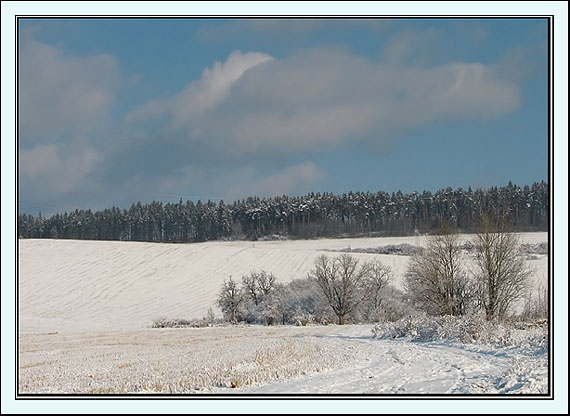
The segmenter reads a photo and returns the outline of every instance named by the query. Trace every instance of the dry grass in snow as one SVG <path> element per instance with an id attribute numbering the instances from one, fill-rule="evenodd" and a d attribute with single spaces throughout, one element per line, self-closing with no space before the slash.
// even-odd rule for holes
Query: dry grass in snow
<path id="1" fill-rule="evenodd" d="M 206 393 L 213 388 L 241 388 L 249 385 L 291 378 L 344 366 L 369 352 L 369 348 L 357 349 L 339 339 L 328 339 L 320 343 L 321 337 L 329 338 L 335 327 L 282 327 L 278 328 L 238 326 L 196 329 L 155 329 L 117 332 L 62 334 L 29 334 L 20 337 L 20 368 L 19 393 L 83 394 L 170 393 Z"/>

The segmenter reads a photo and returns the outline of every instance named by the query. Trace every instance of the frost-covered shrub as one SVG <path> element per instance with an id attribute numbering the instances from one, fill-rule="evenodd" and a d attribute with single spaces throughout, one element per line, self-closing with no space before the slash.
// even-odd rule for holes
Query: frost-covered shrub
<path id="1" fill-rule="evenodd" d="M 212 308 L 209 308 L 203 320 L 210 323 L 215 323 L 219 322 L 219 320 L 216 316 Z"/>
<path id="2" fill-rule="evenodd" d="M 244 301 L 244 298 L 241 290 L 238 285 L 238 283 L 232 280 L 231 275 L 228 281 L 224 281 L 223 285 L 218 295 L 217 303 L 224 314 L 226 320 L 232 322 L 236 322 L 240 319 L 241 311 L 241 307 Z"/>
<path id="3" fill-rule="evenodd" d="M 512 341 L 529 352 L 529 354 L 534 355 L 548 352 L 549 326 L 548 320 L 546 319 L 528 323 L 517 323 L 513 324 L 515 330 L 512 331 Z"/>
<path id="4" fill-rule="evenodd" d="M 248 275 L 243 276 L 241 284 L 231 281 L 225 282 L 220 293 L 218 303 L 224 313 L 225 319 L 235 323 L 241 321 L 251 324 L 293 324 L 297 325 L 318 324 L 326 324 L 335 321 L 335 316 L 316 280 L 310 278 L 293 280 L 287 285 L 276 283 L 275 276 L 262 270 L 261 272 L 252 272 Z"/>
<path id="5" fill-rule="evenodd" d="M 261 308 L 249 299 L 246 299 L 242 304 L 240 310 L 240 320 L 242 320 L 249 324 L 256 323 L 262 323 L 263 321 Z"/>
<path id="6" fill-rule="evenodd" d="M 279 297 L 276 292 L 279 286 L 273 274 L 263 271 L 251 271 L 249 274 L 242 276 L 241 288 L 242 298 L 242 319 L 249 323 L 257 323 L 272 324 L 279 317 L 279 306 L 278 308 Z"/>
<path id="7" fill-rule="evenodd" d="M 475 247 L 473 243 L 474 242 L 467 240 L 469 241 L 465 241 L 461 246 L 461 248 L 465 251 L 470 252 L 474 251 Z"/>
<path id="8" fill-rule="evenodd" d="M 284 241 L 288 240 L 288 237 L 286 235 L 276 234 L 272 234 L 270 235 L 264 236 L 260 238 L 259 237 L 259 241 Z"/>
<path id="9" fill-rule="evenodd" d="M 547 255 L 548 253 L 548 244 L 547 242 L 543 242 L 541 243 L 531 244 L 529 243 L 520 245 L 520 250 L 523 254 L 532 255 L 534 254 L 539 255 Z"/>
<path id="10" fill-rule="evenodd" d="M 301 325 L 314 324 L 327 324 L 339 321 L 317 280 L 311 277 L 294 280 L 285 285 L 277 283 L 273 274 L 263 271 L 243 275 L 241 283 L 230 279 L 224 282 L 218 296 L 218 305 L 224 314 L 225 320 L 235 323 L 242 321 L 251 324 L 266 324 L 270 325 L 285 324 Z M 346 315 L 346 322 L 352 323 L 388 321 L 394 321 L 409 313 L 409 307 L 401 292 L 389 285 L 390 268 L 382 268 L 375 264 L 368 265 L 371 278 L 367 280 L 368 294 L 356 308 Z"/>
<path id="11" fill-rule="evenodd" d="M 315 317 L 307 311 L 299 307 L 300 308 L 297 308 L 294 315 L 293 316 L 293 320 L 296 326 L 305 326 L 309 324 L 311 324 L 315 322 Z"/>
<path id="12" fill-rule="evenodd" d="M 411 305 L 407 300 L 404 293 L 395 287 L 389 285 L 382 288 L 376 301 L 371 299 L 363 302 L 358 312 L 357 319 L 360 322 L 393 322 L 412 314 L 414 310 Z"/>
<path id="13" fill-rule="evenodd" d="M 192 327 L 197 326 L 198 321 L 178 318 L 170 318 L 160 317 L 153 320 L 151 324 L 151 328 L 175 328 Z"/>
<path id="14" fill-rule="evenodd" d="M 315 279 L 298 279 L 290 282 L 287 286 L 287 293 L 283 303 L 286 319 L 286 323 L 298 325 L 304 325 L 313 323 L 322 324 L 336 321 L 334 314 Z"/>
<path id="15" fill-rule="evenodd" d="M 240 320 L 242 320 L 249 324 L 257 324 L 272 325 L 276 323 L 282 322 L 282 316 L 278 307 L 274 302 L 273 297 L 268 297 L 258 304 L 256 304 L 250 299 L 246 300 L 241 307 Z"/>
<path id="16" fill-rule="evenodd" d="M 477 342 L 482 343 L 489 343 L 506 345 L 511 343 L 512 339 L 511 334 L 511 329 L 506 325 L 502 325 L 495 322 L 486 321 L 484 317 L 479 315 L 470 315 L 460 319 L 455 319 L 449 316 L 443 317 L 441 324 L 438 329 L 440 339 L 449 339 L 456 340 L 467 343 Z"/>
<path id="17" fill-rule="evenodd" d="M 210 307 L 205 316 L 201 319 L 168 318 L 164 317 L 160 317 L 153 320 L 151 324 L 151 328 L 189 328 L 187 327 L 198 328 L 209 327 L 222 325 L 225 321 L 216 317 L 214 311 Z"/>
<path id="18" fill-rule="evenodd" d="M 396 245 L 394 244 L 383 246 L 378 247 L 362 248 L 350 248 L 350 247 L 336 251 L 352 253 L 382 254 L 389 255 L 394 255 L 411 256 L 420 252 L 424 249 L 421 247 L 415 246 L 405 243 Z"/>
<path id="19" fill-rule="evenodd" d="M 403 318 L 396 322 L 379 324 L 372 331 L 374 336 L 380 338 L 404 338 L 414 341 L 425 341 L 450 340 L 465 343 L 508 345 L 515 343 L 520 343 L 522 339 L 531 339 L 544 345 L 547 338 L 547 330 L 541 329 L 531 334 L 525 326 L 526 333 L 521 336 L 519 331 L 514 335 L 517 329 L 513 324 L 486 321 L 484 316 L 478 315 L 469 315 L 461 317 L 446 316 L 440 317 L 432 317 L 422 312 Z"/>
<path id="20" fill-rule="evenodd" d="M 532 320 L 536 321 L 548 318 L 550 303 L 548 286 L 543 284 L 534 288 L 530 288 L 524 298 L 523 308 L 522 313 L 517 317 L 521 320 L 526 321 Z"/>

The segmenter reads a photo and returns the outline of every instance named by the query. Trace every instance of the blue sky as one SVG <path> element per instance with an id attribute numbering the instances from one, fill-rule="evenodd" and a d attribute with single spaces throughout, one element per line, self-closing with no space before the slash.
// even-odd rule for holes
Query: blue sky
<path id="1" fill-rule="evenodd" d="M 547 20 L 535 19 L 296 19 L 108 19 L 40 20 L 20 20 L 19 35 L 19 187 L 19 212 L 48 214 L 82 208 L 100 209 L 114 205 L 125 209 L 133 202 L 196 200 L 231 201 L 249 196 L 300 195 L 310 192 L 389 191 L 407 192 L 445 188 L 503 186 L 510 180 L 520 185 L 548 179 Z"/>

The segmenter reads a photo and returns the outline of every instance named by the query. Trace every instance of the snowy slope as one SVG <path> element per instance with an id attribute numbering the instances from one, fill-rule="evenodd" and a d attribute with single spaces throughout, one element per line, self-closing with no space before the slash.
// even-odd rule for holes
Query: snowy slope
<path id="1" fill-rule="evenodd" d="M 296 278 L 304 278 L 313 267 L 315 258 L 320 254 L 335 255 L 331 250 L 367 248 L 399 244 L 423 245 L 424 237 L 331 239 L 313 240 L 258 242 L 212 242 L 189 244 L 170 244 L 65 240 L 19 240 L 19 320 L 21 333 L 39 332 L 138 329 L 148 327 L 152 320 L 160 317 L 192 319 L 204 317 L 210 307 L 219 313 L 215 305 L 216 296 L 224 280 L 230 276 L 239 281 L 243 275 L 253 270 L 264 270 L 274 273 L 278 280 L 285 283 Z M 399 286 L 408 261 L 407 256 L 354 253 L 361 260 L 377 259 L 394 269 L 394 285 Z M 531 262 L 536 271 L 535 279 L 539 282 L 547 283 L 547 256 L 540 256 Z M 539 243 L 549 241 L 546 233 L 521 234 L 522 243 Z"/>

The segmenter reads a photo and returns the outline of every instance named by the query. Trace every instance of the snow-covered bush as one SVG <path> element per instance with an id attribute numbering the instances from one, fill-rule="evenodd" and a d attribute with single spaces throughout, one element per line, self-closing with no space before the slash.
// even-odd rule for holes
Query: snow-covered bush
<path id="1" fill-rule="evenodd" d="M 317 279 L 310 277 L 294 280 L 285 285 L 277 283 L 273 274 L 263 271 L 249 273 L 242 277 L 242 281 L 238 283 L 230 279 L 224 282 L 218 297 L 218 303 L 227 321 L 236 323 L 241 321 L 251 324 L 290 324 L 297 325 L 337 323 L 338 318 Z M 409 313 L 410 308 L 401 291 L 397 290 L 390 285 L 391 269 L 378 263 L 365 263 L 367 275 L 365 294 L 361 302 L 346 315 L 346 323 L 394 321 Z"/>
<path id="2" fill-rule="evenodd" d="M 205 316 L 201 319 L 168 318 L 164 317 L 159 317 L 154 319 L 151 324 L 151 328 L 201 328 L 206 327 L 219 326 L 223 324 L 224 320 L 216 316 L 212 308 L 209 308 Z"/>
<path id="3" fill-rule="evenodd" d="M 197 319 L 191 320 L 180 318 L 168 318 L 160 317 L 153 320 L 151 324 L 151 328 L 186 328 L 193 327 L 195 328 L 211 326 L 214 324 L 203 319 L 201 320 Z"/>
<path id="4" fill-rule="evenodd" d="M 315 323 L 315 317 L 307 311 L 299 307 L 300 308 L 297 308 L 293 316 L 293 320 L 296 326 L 306 326 L 306 325 Z"/>
<path id="5" fill-rule="evenodd" d="M 328 304 L 326 299 L 315 279 L 297 279 L 290 282 L 287 286 L 287 296 L 283 303 L 286 311 L 287 323 L 298 325 L 315 324 L 324 324 L 336 321 L 335 314 Z"/>
<path id="6" fill-rule="evenodd" d="M 215 323 L 219 321 L 219 320 L 216 316 L 212 308 L 209 308 L 203 320 L 210 323 Z"/>
<path id="7" fill-rule="evenodd" d="M 415 311 L 407 300 L 405 294 L 400 290 L 391 285 L 388 285 L 379 291 L 379 295 L 376 301 L 370 299 L 362 303 L 357 316 L 357 322 L 393 322 L 411 314 Z"/>
<path id="8" fill-rule="evenodd" d="M 524 349 L 531 355 L 545 354 L 548 350 L 549 328 L 549 324 L 547 319 L 536 321 L 535 322 L 519 323 L 512 324 L 515 329 L 512 333 L 512 342 Z"/>
<path id="9" fill-rule="evenodd" d="M 223 285 L 218 295 L 217 303 L 224 314 L 225 320 L 232 322 L 236 322 L 240 319 L 241 311 L 241 307 L 244 301 L 244 298 L 241 290 L 236 282 L 232 280 L 231 275 L 228 281 L 224 281 Z"/>
<path id="10" fill-rule="evenodd" d="M 176 328 L 189 327 L 193 325 L 193 321 L 185 319 L 177 318 L 172 318 L 160 317 L 153 320 L 151 324 L 151 328 Z"/>
<path id="11" fill-rule="evenodd" d="M 262 270 L 261 272 L 252 272 L 242 278 L 241 285 L 233 281 L 225 282 L 220 292 L 218 303 L 224 313 L 225 319 L 235 323 L 241 321 L 252 324 L 293 324 L 297 325 L 318 324 L 325 324 L 335 321 L 335 316 L 316 280 L 310 278 L 293 280 L 286 285 L 276 283 L 275 276 Z"/>
<path id="12" fill-rule="evenodd" d="M 392 244 L 384 246 L 364 248 L 350 248 L 350 247 L 339 250 L 330 250 L 332 251 L 336 251 L 352 253 L 383 254 L 388 255 L 394 255 L 411 256 L 420 252 L 423 251 L 423 248 L 405 243 L 400 244 Z"/>
<path id="13" fill-rule="evenodd" d="M 549 294 L 548 287 L 543 284 L 530 288 L 524 298 L 523 309 L 519 317 L 522 320 L 535 320 L 535 321 L 548 318 L 549 312 Z"/>
<path id="14" fill-rule="evenodd" d="M 272 324 L 278 317 L 276 289 L 277 285 L 275 276 L 263 270 L 261 271 L 252 271 L 248 274 L 243 276 L 241 287 L 243 301 L 243 317 L 246 322 L 251 323 L 261 323 Z"/>
<path id="15" fill-rule="evenodd" d="M 520 244 L 520 250 L 523 254 L 530 255 L 547 255 L 548 253 L 548 243 L 546 242 L 542 242 L 540 243 L 532 244 L 528 243 L 524 244 Z"/>
<path id="16" fill-rule="evenodd" d="M 502 323 L 486 321 L 483 315 L 470 315 L 459 317 L 448 316 L 436 317 L 431 317 L 424 313 L 418 313 L 403 318 L 396 322 L 379 324 L 372 329 L 374 337 L 387 339 L 404 338 L 414 341 L 425 341 L 450 340 L 465 343 L 508 345 L 515 343 L 520 344 L 524 339 L 530 346 L 533 342 L 537 345 L 545 345 L 547 338 L 547 325 L 537 326 L 516 326 L 512 323 Z M 521 331 L 525 331 L 521 336 Z"/>

